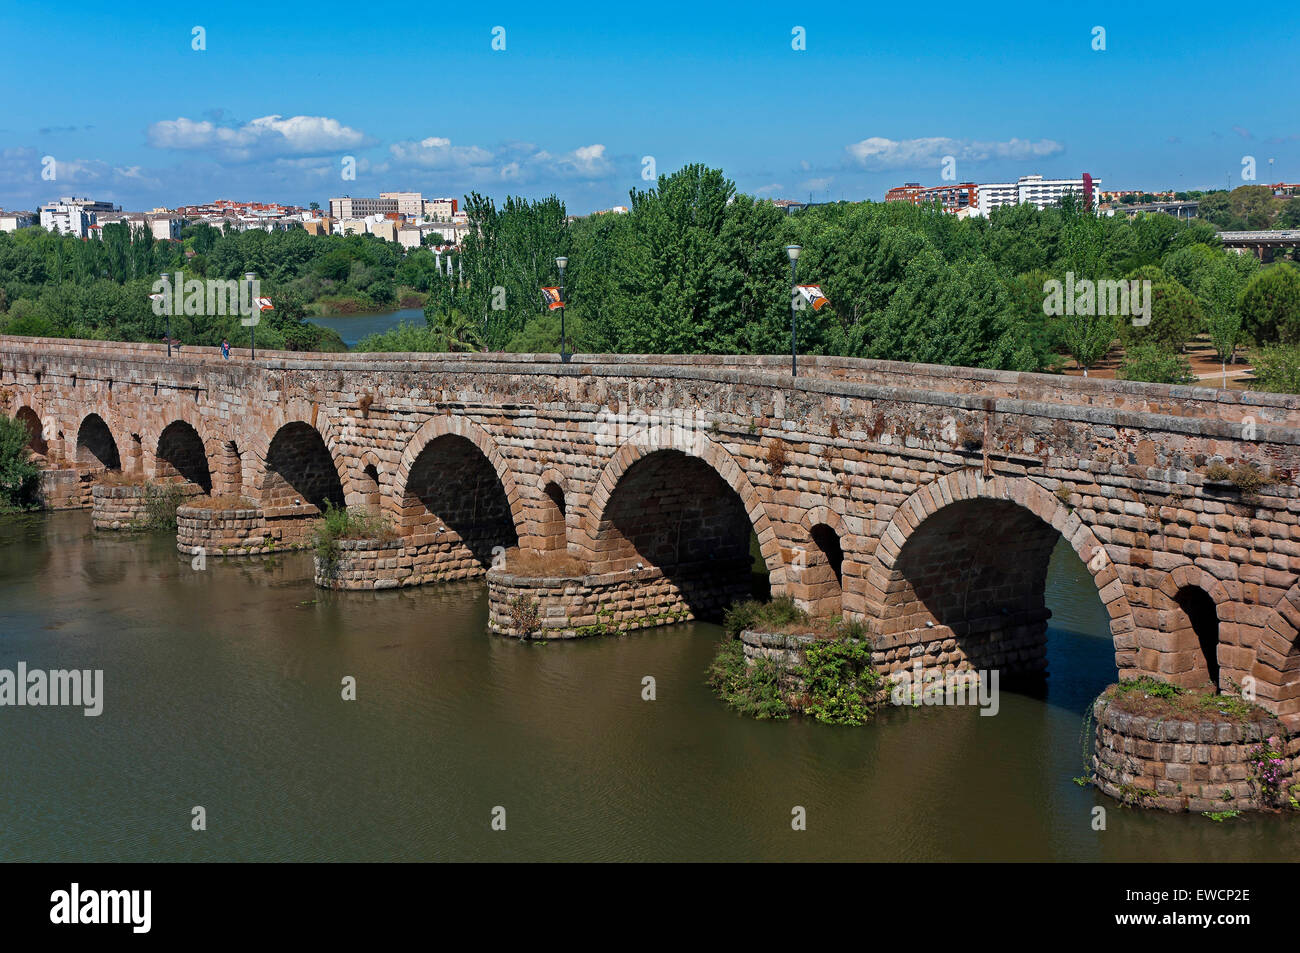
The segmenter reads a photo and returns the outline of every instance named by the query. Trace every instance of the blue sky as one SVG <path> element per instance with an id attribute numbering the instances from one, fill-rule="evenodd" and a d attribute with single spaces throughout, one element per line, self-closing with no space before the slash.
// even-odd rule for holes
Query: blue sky
<path id="1" fill-rule="evenodd" d="M 577 214 L 627 202 L 649 155 L 661 173 L 695 160 L 722 167 L 744 193 L 804 199 L 878 198 L 904 180 L 939 185 L 942 156 L 953 155 L 959 180 L 998 181 L 1029 173 L 1072 176 L 1088 170 L 1108 188 L 1208 188 L 1242 184 L 1242 157 L 1255 156 L 1258 181 L 1300 181 L 1300 112 L 1294 102 L 1294 68 L 1300 49 L 1300 7 L 1202 3 L 1044 4 L 745 4 L 729 9 L 677 3 L 464 4 L 457 9 L 427 3 L 355 2 L 109 5 L 77 1 L 0 12 L 8 56 L 0 60 L 0 207 L 26 209 L 64 194 L 90 195 L 136 209 L 228 198 L 299 203 L 404 189 L 457 197 L 472 189 L 496 196 L 558 194 Z M 356 159 L 356 179 L 342 179 L 343 156 Z M 1092 50 L 1095 26 L 1105 27 L 1105 51 Z M 196 25 L 205 29 L 206 50 L 191 49 Z M 791 49 L 796 25 L 806 32 L 806 50 Z M 490 48 L 497 26 L 505 28 L 505 51 Z M 54 181 L 41 179 L 46 156 L 53 157 Z"/>

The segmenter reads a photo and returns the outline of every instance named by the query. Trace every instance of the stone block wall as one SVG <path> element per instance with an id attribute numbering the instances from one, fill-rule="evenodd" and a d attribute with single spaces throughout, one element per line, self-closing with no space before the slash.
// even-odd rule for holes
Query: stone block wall
<path id="1" fill-rule="evenodd" d="M 100 484 L 92 485 L 92 525 L 96 530 L 135 531 L 144 529 L 149 517 L 149 495 L 152 487 L 141 484 Z M 176 490 L 182 497 L 194 497 L 203 494 L 199 487 L 188 484 L 175 484 Z M 152 488 L 154 492 L 161 492 L 162 486 Z"/>
<path id="2" fill-rule="evenodd" d="M 654 568 L 572 577 L 530 577 L 513 575 L 501 570 L 490 570 L 487 575 L 491 630 L 499 634 L 523 638 L 570 638 L 610 634 L 718 615 L 727 606 L 748 596 L 747 582 L 732 581 L 729 588 L 720 588 L 708 577 L 708 567 L 694 567 L 690 574 L 680 573 L 671 577 Z M 536 610 L 536 625 L 525 629 L 516 622 L 513 605 L 517 599 Z M 734 572 L 729 574 L 732 580 L 740 580 Z"/>
<path id="3" fill-rule="evenodd" d="M 1251 782 L 1251 752 L 1265 740 L 1279 733 L 1280 725 L 1275 719 L 1241 724 L 1224 720 L 1168 720 L 1125 712 L 1104 697 L 1093 703 L 1094 747 L 1092 766 L 1098 788 L 1109 796 L 1131 804 L 1174 812 L 1213 812 L 1231 810 L 1257 810 L 1263 807 Z M 1289 780 L 1294 766 L 1292 762 L 1283 772 Z"/>
<path id="4" fill-rule="evenodd" d="M 93 485 L 88 474 L 83 480 L 83 474 L 75 468 L 57 468 L 42 470 L 39 493 L 44 508 L 55 510 L 86 509 L 91 506 L 91 494 Z"/>
<path id="5" fill-rule="evenodd" d="M 180 506 L 177 511 L 177 548 L 181 553 L 192 554 L 201 548 L 208 556 L 256 555 L 276 551 L 277 546 L 273 546 L 265 517 L 259 508 L 213 509 L 194 504 Z"/>

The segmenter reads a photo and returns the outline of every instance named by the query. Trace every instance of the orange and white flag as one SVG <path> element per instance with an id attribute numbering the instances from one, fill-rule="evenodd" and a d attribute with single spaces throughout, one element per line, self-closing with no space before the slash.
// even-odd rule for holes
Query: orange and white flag
<path id="1" fill-rule="evenodd" d="M 797 285 L 798 290 L 810 306 L 816 311 L 830 302 L 822 292 L 819 285 Z"/>
<path id="2" fill-rule="evenodd" d="M 565 303 L 561 299 L 561 295 L 558 287 L 542 287 L 541 290 L 545 302 L 550 310 L 564 307 Z"/>

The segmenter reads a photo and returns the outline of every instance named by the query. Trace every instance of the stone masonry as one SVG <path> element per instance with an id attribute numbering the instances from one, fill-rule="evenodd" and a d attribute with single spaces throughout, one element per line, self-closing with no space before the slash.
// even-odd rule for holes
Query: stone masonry
<path id="1" fill-rule="evenodd" d="M 1300 397 L 810 356 L 794 380 L 780 357 L 579 355 L 564 365 L 553 355 L 404 355 L 261 353 L 257 362 L 223 361 L 213 349 L 189 348 L 167 361 L 160 345 L 0 337 L 0 411 L 26 421 L 45 466 L 93 483 L 111 469 L 150 479 L 179 477 L 219 497 L 246 496 L 276 540 L 301 546 L 326 502 L 367 509 L 388 521 L 414 580 L 445 577 L 414 572 L 419 548 L 486 574 L 495 551 L 511 548 L 564 551 L 588 568 L 583 578 L 648 571 L 690 593 L 685 609 L 709 615 L 738 578 L 697 568 L 757 549 L 774 595 L 787 594 L 822 615 L 844 614 L 865 620 L 885 666 L 959 670 L 994 665 L 1030 675 L 1042 670 L 1045 612 L 1042 593 L 1047 554 L 1062 537 L 1087 566 L 1108 614 L 1121 678 L 1148 674 L 1183 686 L 1253 684 L 1259 702 L 1294 727 L 1300 720 L 1300 489 Z M 1212 479 L 1207 466 L 1218 461 L 1268 472 L 1263 485 Z"/>

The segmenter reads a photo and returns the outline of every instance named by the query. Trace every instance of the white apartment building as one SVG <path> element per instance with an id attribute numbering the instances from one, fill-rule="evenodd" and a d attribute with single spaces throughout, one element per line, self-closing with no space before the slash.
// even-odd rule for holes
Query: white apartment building
<path id="1" fill-rule="evenodd" d="M 988 217 L 992 210 L 1007 205 L 1014 205 L 1018 203 L 1018 187 L 1016 183 L 991 183 L 977 185 L 977 205 L 979 216 Z"/>
<path id="2" fill-rule="evenodd" d="M 993 209 L 1008 205 L 1031 204 L 1040 209 L 1058 204 L 1066 193 L 1074 193 L 1082 196 L 1091 192 L 1094 203 L 1102 180 L 1086 175 L 1076 179 L 1046 179 L 1040 175 L 1021 176 L 1016 183 L 992 183 L 979 185 L 977 189 L 978 214 L 987 217 Z"/>
<path id="3" fill-rule="evenodd" d="M 91 200 L 87 198 L 61 197 L 58 201 L 40 207 L 40 224 L 45 230 L 75 235 L 82 238 L 87 237 L 89 226 L 95 224 L 98 214 L 120 212 L 120 207 L 115 207 L 111 203 Z"/>
<path id="4" fill-rule="evenodd" d="M 7 212 L 0 210 L 0 232 L 13 232 L 19 229 L 35 225 L 37 220 L 36 214 L 29 211 L 11 211 Z"/>

